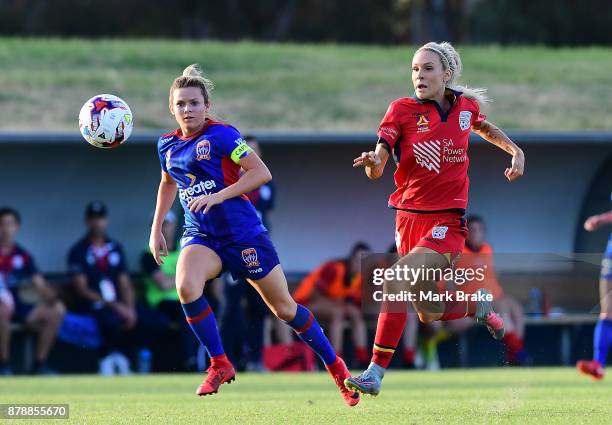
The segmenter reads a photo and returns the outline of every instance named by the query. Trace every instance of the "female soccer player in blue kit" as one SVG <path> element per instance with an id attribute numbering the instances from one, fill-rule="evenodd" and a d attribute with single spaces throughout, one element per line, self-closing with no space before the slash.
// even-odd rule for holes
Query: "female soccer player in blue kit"
<path id="1" fill-rule="evenodd" d="M 156 262 L 161 263 L 168 250 L 161 229 L 163 220 L 178 193 L 185 215 L 185 225 L 176 274 L 177 289 L 187 320 L 198 339 L 206 348 L 211 358 L 211 364 L 206 378 L 196 391 L 199 396 L 216 393 L 221 384 L 235 380 L 235 370 L 224 353 L 214 315 L 203 294 L 205 282 L 216 277 L 227 268 L 235 278 L 246 278 L 254 286 L 273 313 L 288 324 L 319 356 L 334 379 L 346 403 L 352 407 L 359 402 L 359 394 L 346 389 L 343 382 L 350 375 L 343 360 L 337 356 L 320 326 L 308 309 L 296 303 L 289 294 L 287 283 L 276 252 L 254 208 L 245 194 L 271 180 L 271 175 L 267 167 L 245 142 L 235 128 L 224 123 L 214 121 L 209 114 L 211 82 L 203 77 L 198 65 L 190 65 L 171 85 L 169 97 L 169 107 L 180 128 L 161 137 L 158 142 L 158 152 L 162 169 L 155 214 L 149 244 Z"/>

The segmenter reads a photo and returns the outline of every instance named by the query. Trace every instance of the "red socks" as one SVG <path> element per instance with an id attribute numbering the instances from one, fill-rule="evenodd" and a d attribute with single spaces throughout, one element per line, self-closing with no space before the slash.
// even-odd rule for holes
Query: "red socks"
<path id="1" fill-rule="evenodd" d="M 524 346 L 523 339 L 519 338 L 517 334 L 513 332 L 510 332 L 505 335 L 503 339 L 503 343 L 505 344 L 507 352 L 507 359 L 508 363 L 512 364 L 517 361 L 517 354 L 523 350 Z"/>
<path id="2" fill-rule="evenodd" d="M 396 348 L 403 333 L 407 318 L 407 311 L 400 313 L 393 313 L 381 312 L 378 317 L 377 329 L 373 349 L 373 355 L 370 361 L 384 368 L 388 368 Z"/>
<path id="3" fill-rule="evenodd" d="M 216 368 L 224 368 L 233 367 L 231 363 L 227 357 L 225 353 L 217 356 L 213 356 L 210 358 L 211 362 L 211 367 Z"/>

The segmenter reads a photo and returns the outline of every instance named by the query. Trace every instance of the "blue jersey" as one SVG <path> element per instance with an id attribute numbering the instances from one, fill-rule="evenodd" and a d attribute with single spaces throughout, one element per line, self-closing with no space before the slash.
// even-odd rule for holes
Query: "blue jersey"
<path id="1" fill-rule="evenodd" d="M 203 236 L 214 239 L 223 244 L 244 240 L 266 231 L 252 204 L 245 195 L 228 199 L 222 203 L 215 205 L 205 215 L 202 211 L 195 213 L 190 211 L 187 207 L 188 202 L 198 196 L 216 193 L 236 182 L 239 177 L 240 168 L 238 162 L 252 151 L 235 128 L 226 124 L 207 120 L 204 129 L 189 137 L 183 137 L 180 129 L 161 137 L 158 142 L 158 153 L 162 169 L 169 174 L 177 183 L 180 202 L 185 212 L 185 236 Z"/>
<path id="2" fill-rule="evenodd" d="M 30 282 L 33 275 L 39 273 L 33 258 L 27 251 L 20 246 L 15 244 L 9 253 L 6 255 L 0 253 L 0 291 L 7 289 L 11 291 L 15 299 L 19 301 L 19 295 L 17 288 L 21 285 Z"/>
<path id="3" fill-rule="evenodd" d="M 105 300 L 110 301 L 120 299 L 119 281 L 119 277 L 123 274 L 128 272 L 125 256 L 122 246 L 116 241 L 106 238 L 105 243 L 98 247 L 93 245 L 87 236 L 86 236 L 73 245 L 70 250 L 68 256 L 68 265 L 69 273 L 73 275 L 80 274 L 84 274 L 87 280 L 88 288 L 102 295 Z M 79 298 L 75 300 L 74 309 L 80 312 L 86 312 L 95 307 L 93 303 L 85 299 Z"/>

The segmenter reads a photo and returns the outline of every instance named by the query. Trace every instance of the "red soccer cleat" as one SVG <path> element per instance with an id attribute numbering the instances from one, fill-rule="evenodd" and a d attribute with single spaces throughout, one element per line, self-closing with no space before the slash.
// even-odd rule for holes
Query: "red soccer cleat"
<path id="1" fill-rule="evenodd" d="M 602 380 L 605 374 L 604 369 L 598 361 L 594 360 L 579 360 L 576 364 L 577 369 L 582 373 L 588 375 L 592 376 L 593 379 L 598 380 Z"/>
<path id="2" fill-rule="evenodd" d="M 360 396 L 358 392 L 355 392 L 348 390 L 344 384 L 345 379 L 351 376 L 348 370 L 344 361 L 338 355 L 333 364 L 325 366 L 326 368 L 333 378 L 336 384 L 340 390 L 340 392 L 346 404 L 352 407 L 358 404 L 360 400 Z"/>
<path id="3" fill-rule="evenodd" d="M 236 374 L 234 369 L 231 365 L 220 367 L 218 366 L 214 367 L 212 366 L 208 368 L 206 377 L 202 384 L 197 388 L 196 393 L 199 396 L 204 396 L 217 393 L 219 388 L 224 382 L 229 384 L 235 380 L 235 376 Z"/>

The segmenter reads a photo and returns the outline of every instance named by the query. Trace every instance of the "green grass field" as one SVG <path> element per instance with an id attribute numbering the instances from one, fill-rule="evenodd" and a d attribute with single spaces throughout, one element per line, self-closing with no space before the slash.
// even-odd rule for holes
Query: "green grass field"
<path id="1" fill-rule="evenodd" d="M 0 38 L 0 108 L 2 112 L 0 130 L 36 131 L 40 129 L 74 131 L 79 110 L 84 101 L 95 94 L 110 92 L 124 98 L 133 109 L 137 129 L 173 128 L 174 124 L 167 110 L 167 90 L 172 80 L 187 64 L 199 62 L 216 85 L 213 101 L 218 117 L 236 124 L 244 132 L 258 129 L 277 130 L 374 131 L 391 100 L 412 94 L 410 78 L 410 62 L 414 47 L 396 47 L 317 45 L 167 41 L 79 40 Z M 465 69 L 463 81 L 468 85 L 488 87 L 494 102 L 486 109 L 490 119 L 505 128 L 540 130 L 612 129 L 612 91 L 609 69 L 612 65 L 612 48 L 550 49 L 539 47 L 458 47 L 462 54 Z"/>
<path id="2" fill-rule="evenodd" d="M 355 409 L 344 406 L 329 377 L 324 374 L 240 374 L 234 383 L 223 386 L 220 394 L 202 398 L 195 396 L 194 391 L 202 378 L 197 375 L 161 375 L 108 378 L 93 376 L 67 376 L 55 378 L 2 378 L 0 388 L 0 403 L 70 403 L 70 424 L 284 424 L 348 424 L 494 424 L 498 423 L 527 424 L 599 424 L 610 423 L 612 385 L 611 381 L 593 382 L 570 368 L 505 369 L 455 370 L 438 372 L 390 372 L 386 378 L 383 391 L 378 398 L 365 397 Z"/>

